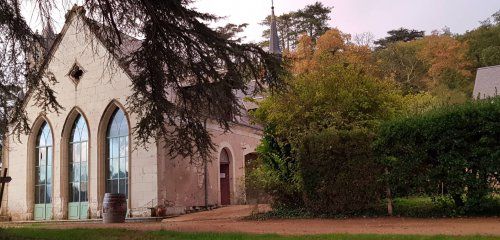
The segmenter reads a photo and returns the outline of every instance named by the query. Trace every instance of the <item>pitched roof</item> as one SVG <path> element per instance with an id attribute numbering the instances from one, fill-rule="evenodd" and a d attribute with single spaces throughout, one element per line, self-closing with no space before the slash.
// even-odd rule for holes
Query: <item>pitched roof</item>
<path id="1" fill-rule="evenodd" d="M 493 66 L 481 68 L 478 69 L 477 72 L 474 88 L 473 95 L 474 98 L 484 99 L 485 98 L 492 97 L 500 95 L 500 65 L 496 65 L 498 66 Z"/>
<path id="2" fill-rule="evenodd" d="M 103 45 L 115 58 L 122 69 L 132 78 L 136 72 L 128 63 L 127 59 L 130 55 L 141 47 L 143 41 L 123 33 L 119 33 L 123 43 L 119 45 L 118 49 L 112 49 L 109 40 L 104 33 L 108 31 L 113 31 L 112 29 L 86 17 L 84 8 L 76 5 L 66 14 L 66 21 L 60 33 L 56 35 L 55 39 L 52 40 L 52 45 L 47 46 L 47 53 L 42 63 L 40 70 L 45 71 L 53 55 L 58 48 L 69 26 L 75 17 L 81 17 L 95 36 Z M 255 108 L 254 104 L 244 101 L 244 99 L 249 96 L 240 91 L 236 91 L 236 95 L 240 103 L 244 108 L 244 112 L 242 112 L 242 116 L 239 117 L 237 123 L 249 127 L 260 129 L 260 126 L 253 125 L 251 122 L 247 111 Z M 252 82 L 248 84 L 249 89 L 253 92 L 255 83 Z M 29 96 L 31 91 L 28 90 L 27 96 Z M 26 104 L 29 101 L 25 101 Z"/>

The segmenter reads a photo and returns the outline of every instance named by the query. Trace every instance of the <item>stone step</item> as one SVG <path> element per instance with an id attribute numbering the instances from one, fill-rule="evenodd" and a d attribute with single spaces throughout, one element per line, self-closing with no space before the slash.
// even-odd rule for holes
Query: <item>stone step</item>
<path id="1" fill-rule="evenodd" d="M 77 223 L 78 222 L 102 222 L 102 219 L 82 219 L 78 220 L 50 220 L 38 221 L 34 220 L 28 221 L 15 221 L 15 223 L 48 223 L 61 222 L 65 222 L 69 223 L 73 222 Z M 126 217 L 125 222 L 160 222 L 166 217 L 137 217 L 135 218 L 127 218 Z M 4 221 L 10 221 L 9 217 Z"/>

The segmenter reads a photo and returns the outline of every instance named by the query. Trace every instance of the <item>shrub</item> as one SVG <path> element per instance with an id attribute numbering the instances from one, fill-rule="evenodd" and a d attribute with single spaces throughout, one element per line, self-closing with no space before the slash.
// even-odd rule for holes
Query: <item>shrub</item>
<path id="1" fill-rule="evenodd" d="M 390 121 L 382 125 L 375 148 L 383 164 L 388 170 L 387 179 L 393 191 L 398 195 L 421 192 L 433 196 L 444 195 L 453 200 L 456 207 L 469 211 L 480 211 L 491 195 L 497 190 L 500 170 L 500 98 L 492 99 L 438 108 L 422 115 Z"/>
<path id="2" fill-rule="evenodd" d="M 328 131 L 315 135 L 311 135 L 305 139 L 303 146 L 300 152 L 300 172 L 303 180 L 304 196 L 304 201 L 307 208 L 316 213 L 327 214 L 349 214 L 361 211 L 375 206 L 380 200 L 380 184 L 377 180 L 381 173 L 381 169 L 374 159 L 371 147 L 371 144 L 375 135 L 364 129 L 353 129 L 355 130 Z"/>
<path id="3" fill-rule="evenodd" d="M 301 185 L 300 176 L 297 169 L 298 165 L 296 160 L 291 153 L 291 146 L 287 143 L 279 143 L 273 135 L 273 129 L 269 126 L 265 131 L 263 139 L 257 149 L 259 156 L 252 170 L 247 173 L 246 180 L 247 186 L 253 189 L 261 189 L 270 196 L 274 207 L 289 208 L 299 208 L 303 206 L 301 190 Z"/>

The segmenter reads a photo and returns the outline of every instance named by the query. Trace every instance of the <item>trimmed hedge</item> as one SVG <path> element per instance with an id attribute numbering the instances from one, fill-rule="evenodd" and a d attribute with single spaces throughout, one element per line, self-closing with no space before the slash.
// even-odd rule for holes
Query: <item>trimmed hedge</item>
<path id="1" fill-rule="evenodd" d="M 314 135 L 308 136 L 305 140 L 300 152 L 300 171 L 303 182 L 304 201 L 306 208 L 316 213 L 325 214 L 350 214 L 366 210 L 373 207 L 380 202 L 380 183 L 378 179 L 382 171 L 374 158 L 371 145 L 375 135 L 366 130 L 356 129 L 347 131 L 329 131 Z"/>
<path id="2" fill-rule="evenodd" d="M 496 98 L 439 108 L 422 115 L 391 121 L 382 125 L 375 148 L 384 166 L 388 171 L 387 180 L 393 191 L 400 196 L 417 193 L 424 193 L 431 196 L 445 196 L 453 200 L 456 206 L 465 210 L 480 211 L 481 207 L 498 188 L 500 168 L 500 98 Z"/>

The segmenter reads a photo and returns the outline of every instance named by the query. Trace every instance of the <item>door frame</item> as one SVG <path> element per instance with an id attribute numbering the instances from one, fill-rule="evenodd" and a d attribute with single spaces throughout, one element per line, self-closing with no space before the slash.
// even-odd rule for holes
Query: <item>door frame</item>
<path id="1" fill-rule="evenodd" d="M 74 106 L 68 114 L 65 120 L 61 134 L 60 154 L 61 162 L 60 187 L 62 203 L 62 210 L 63 214 L 61 218 L 66 219 L 87 219 L 90 213 L 89 208 L 89 204 L 90 200 L 93 196 L 91 189 L 90 178 L 91 180 L 91 168 L 92 164 L 91 161 L 92 157 L 91 155 L 92 133 L 90 129 L 90 123 L 84 111 L 78 106 Z M 71 140 L 71 135 L 75 122 L 79 116 L 81 117 L 87 126 L 87 135 L 88 133 L 87 147 L 87 202 L 77 202 L 86 205 L 86 212 L 82 218 L 80 213 L 80 218 L 72 218 L 70 215 L 71 207 L 75 207 L 75 202 L 70 202 L 69 189 L 69 182 L 70 171 L 69 164 L 70 152 L 69 148 L 72 147 Z"/>
<path id="2" fill-rule="evenodd" d="M 52 204 L 54 196 L 55 190 L 54 186 L 55 174 L 55 168 L 57 161 L 56 154 L 55 156 L 56 149 L 55 134 L 54 129 L 51 123 L 45 115 L 45 113 L 41 113 L 35 120 L 31 128 L 32 130 L 28 138 L 27 151 L 28 160 L 27 163 L 27 176 L 26 201 L 28 208 L 28 212 L 30 215 L 30 219 L 35 220 L 35 212 L 37 209 L 41 208 L 41 205 L 45 205 L 45 215 L 43 219 L 38 218 L 37 220 L 51 220 L 53 217 L 53 209 Z M 35 204 L 35 186 L 36 181 L 35 177 L 36 173 L 35 165 L 38 158 L 36 149 L 37 145 L 37 139 L 41 129 L 43 122 L 47 124 L 51 131 L 52 142 L 51 153 L 52 151 L 51 180 L 52 178 L 51 186 L 51 197 L 52 199 L 50 204 Z"/>
<path id="3" fill-rule="evenodd" d="M 217 159 L 217 181 L 218 185 L 217 186 L 217 201 L 218 205 L 222 205 L 221 202 L 221 187 L 220 176 L 221 154 L 224 149 L 228 153 L 229 161 L 228 163 L 229 167 L 229 194 L 230 204 L 234 204 L 236 203 L 234 194 L 234 190 L 235 184 L 234 185 L 235 177 L 234 171 L 235 163 L 234 165 L 235 160 L 234 156 L 234 152 L 230 144 L 226 142 L 224 142 L 219 144 L 220 148 L 218 152 Z"/>
<path id="4" fill-rule="evenodd" d="M 219 166 L 219 192 L 220 204 L 222 205 L 231 205 L 231 178 L 230 163 L 220 163 Z M 227 169 L 227 176 L 225 176 L 227 183 L 228 184 L 226 193 L 227 195 L 227 204 L 225 204 L 225 201 L 223 201 L 222 180 L 221 175 L 222 171 L 221 170 L 224 165 Z"/>

